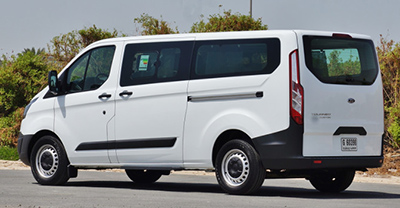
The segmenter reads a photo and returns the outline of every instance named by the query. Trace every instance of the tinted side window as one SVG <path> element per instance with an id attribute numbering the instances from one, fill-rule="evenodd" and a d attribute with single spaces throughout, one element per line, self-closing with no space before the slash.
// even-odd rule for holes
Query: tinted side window
<path id="1" fill-rule="evenodd" d="M 89 61 L 86 73 L 86 76 L 84 90 L 90 90 L 99 88 L 108 78 L 110 71 L 114 54 L 114 47 L 102 47 L 104 48 L 99 48 L 92 51 Z"/>
<path id="2" fill-rule="evenodd" d="M 276 38 L 270 38 L 268 39 L 233 40 L 202 41 L 196 42 L 193 65 L 192 78 L 206 78 L 232 76 L 250 75 L 259 74 L 270 74 L 277 68 L 280 63 L 280 41 Z"/>
<path id="3" fill-rule="evenodd" d="M 66 84 L 67 89 L 66 91 L 71 93 L 76 92 L 92 90 L 99 88 L 108 78 L 110 71 L 115 49 L 115 46 L 108 46 L 94 49 L 88 52 L 83 55 L 71 65 L 67 72 Z"/>
<path id="4" fill-rule="evenodd" d="M 76 61 L 73 64 L 69 69 L 68 71 L 67 82 L 67 91 L 70 92 L 78 92 L 83 90 L 84 80 L 87 64 L 90 54 L 91 53 L 86 53 Z"/>
<path id="5" fill-rule="evenodd" d="M 128 44 L 125 49 L 124 58 L 122 68 L 120 83 L 121 86 L 126 86 L 171 81 L 185 80 L 189 78 L 189 68 L 193 42 L 163 42 L 161 43 Z"/>

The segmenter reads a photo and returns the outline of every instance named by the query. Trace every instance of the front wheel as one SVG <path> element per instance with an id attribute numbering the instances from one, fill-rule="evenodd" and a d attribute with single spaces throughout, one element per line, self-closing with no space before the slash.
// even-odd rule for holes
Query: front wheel
<path id="1" fill-rule="evenodd" d="M 248 143 L 242 140 L 232 140 L 223 145 L 216 157 L 216 175 L 219 185 L 227 192 L 231 194 L 250 194 L 258 190 L 262 184 L 265 178 L 266 172 L 262 164 L 259 156 L 255 149 Z"/>
<path id="2" fill-rule="evenodd" d="M 31 161 L 31 170 L 34 177 L 39 184 L 46 185 L 58 185 L 63 184 L 67 182 L 69 178 L 68 168 L 69 162 L 63 146 L 59 140 L 52 136 L 44 136 L 37 141 L 32 150 L 30 159 Z"/>
<path id="3" fill-rule="evenodd" d="M 337 193 L 343 191 L 348 188 L 351 184 L 354 178 L 355 172 L 354 170 L 336 170 L 332 171 L 329 171 L 317 174 L 316 174 L 309 179 L 311 184 L 318 190 L 322 192 L 333 193 Z"/>

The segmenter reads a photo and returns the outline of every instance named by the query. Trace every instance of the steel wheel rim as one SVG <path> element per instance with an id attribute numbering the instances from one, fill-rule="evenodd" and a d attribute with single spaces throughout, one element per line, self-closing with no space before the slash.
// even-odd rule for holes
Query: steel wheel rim
<path id="1" fill-rule="evenodd" d="M 53 176 L 56 172 L 58 168 L 59 164 L 59 157 L 57 151 L 54 146 L 48 144 L 43 146 L 38 150 L 35 160 L 36 162 L 36 167 L 37 171 L 41 176 L 45 178 L 49 178 Z"/>
<path id="2" fill-rule="evenodd" d="M 229 185 L 234 186 L 239 186 L 243 184 L 247 179 L 249 174 L 250 168 L 249 161 L 247 155 L 242 151 L 238 149 L 232 149 L 226 153 L 222 161 L 221 170 L 222 168 L 222 175 L 224 179 Z"/>

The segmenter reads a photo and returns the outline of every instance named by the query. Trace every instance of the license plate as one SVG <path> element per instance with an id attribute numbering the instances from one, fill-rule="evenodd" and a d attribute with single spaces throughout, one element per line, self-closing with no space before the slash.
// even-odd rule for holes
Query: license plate
<path id="1" fill-rule="evenodd" d="M 350 137 L 343 137 L 345 138 L 341 138 L 341 150 L 344 151 L 357 151 L 357 138 L 352 138 L 354 137 L 348 138 Z"/>

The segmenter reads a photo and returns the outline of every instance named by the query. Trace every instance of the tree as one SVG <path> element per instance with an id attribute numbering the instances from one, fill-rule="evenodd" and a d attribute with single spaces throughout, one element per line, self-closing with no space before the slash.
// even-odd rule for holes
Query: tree
<path id="1" fill-rule="evenodd" d="M 65 34 L 63 34 L 59 36 L 55 36 L 51 41 L 51 45 L 48 44 L 49 55 L 52 56 L 55 61 L 62 63 L 62 65 L 64 65 L 74 58 L 76 54 L 78 54 L 81 48 L 82 48 L 82 44 L 80 42 L 79 33 L 75 30 Z"/>
<path id="2" fill-rule="evenodd" d="M 179 33 L 179 32 L 176 26 L 175 30 L 170 27 L 169 23 L 168 23 L 162 19 L 162 16 L 160 16 L 160 19 L 157 19 L 144 13 L 138 18 L 135 18 L 134 21 L 136 23 L 140 23 L 143 30 L 141 31 L 141 35 L 147 35 L 166 34 L 172 34 Z"/>
<path id="3" fill-rule="evenodd" d="M 25 48 L 24 51 L 23 51 L 17 55 L 22 55 L 28 53 L 32 53 L 36 55 L 43 54 L 45 53 L 45 49 L 44 48 L 40 48 L 36 50 L 35 47 L 31 47 L 33 48 Z"/>
<path id="4" fill-rule="evenodd" d="M 209 32 L 232 31 L 239 31 L 262 30 L 267 30 L 269 26 L 262 24 L 261 18 L 255 19 L 248 15 L 243 15 L 239 13 L 233 14 L 232 15 L 231 10 L 227 10 L 229 11 L 224 11 L 223 15 L 218 14 L 210 15 L 208 18 L 206 23 L 203 19 L 199 22 L 195 22 L 192 26 L 190 31 L 191 33 L 204 32 Z M 203 18 L 203 16 L 200 17 Z"/>
<path id="5" fill-rule="evenodd" d="M 78 31 L 78 32 L 80 36 L 80 43 L 82 48 L 84 48 L 91 44 L 91 43 L 95 42 L 99 40 L 116 37 L 118 37 L 118 33 L 115 29 L 111 32 L 98 28 L 94 25 L 92 27 L 88 28 L 85 27 L 85 28 Z"/>
<path id="6" fill-rule="evenodd" d="M 393 146 L 398 147 L 400 146 L 400 43 L 396 43 L 392 40 L 388 41 L 381 36 L 380 44 L 377 49 L 382 76 L 384 97 L 385 107 L 385 126 L 388 132 L 386 136 L 389 141 Z"/>
<path id="7" fill-rule="evenodd" d="M 118 37 L 118 33 L 114 28 L 114 31 L 112 32 L 98 28 L 94 25 L 91 27 L 82 29 L 78 31 L 74 30 L 66 34 L 54 37 L 51 41 L 50 40 L 51 44 L 47 46 L 50 53 L 49 55 L 56 61 L 60 63 L 61 69 L 65 65 L 71 60 L 78 54 L 80 50 L 86 47 L 92 43 L 96 41 L 108 38 Z"/>

